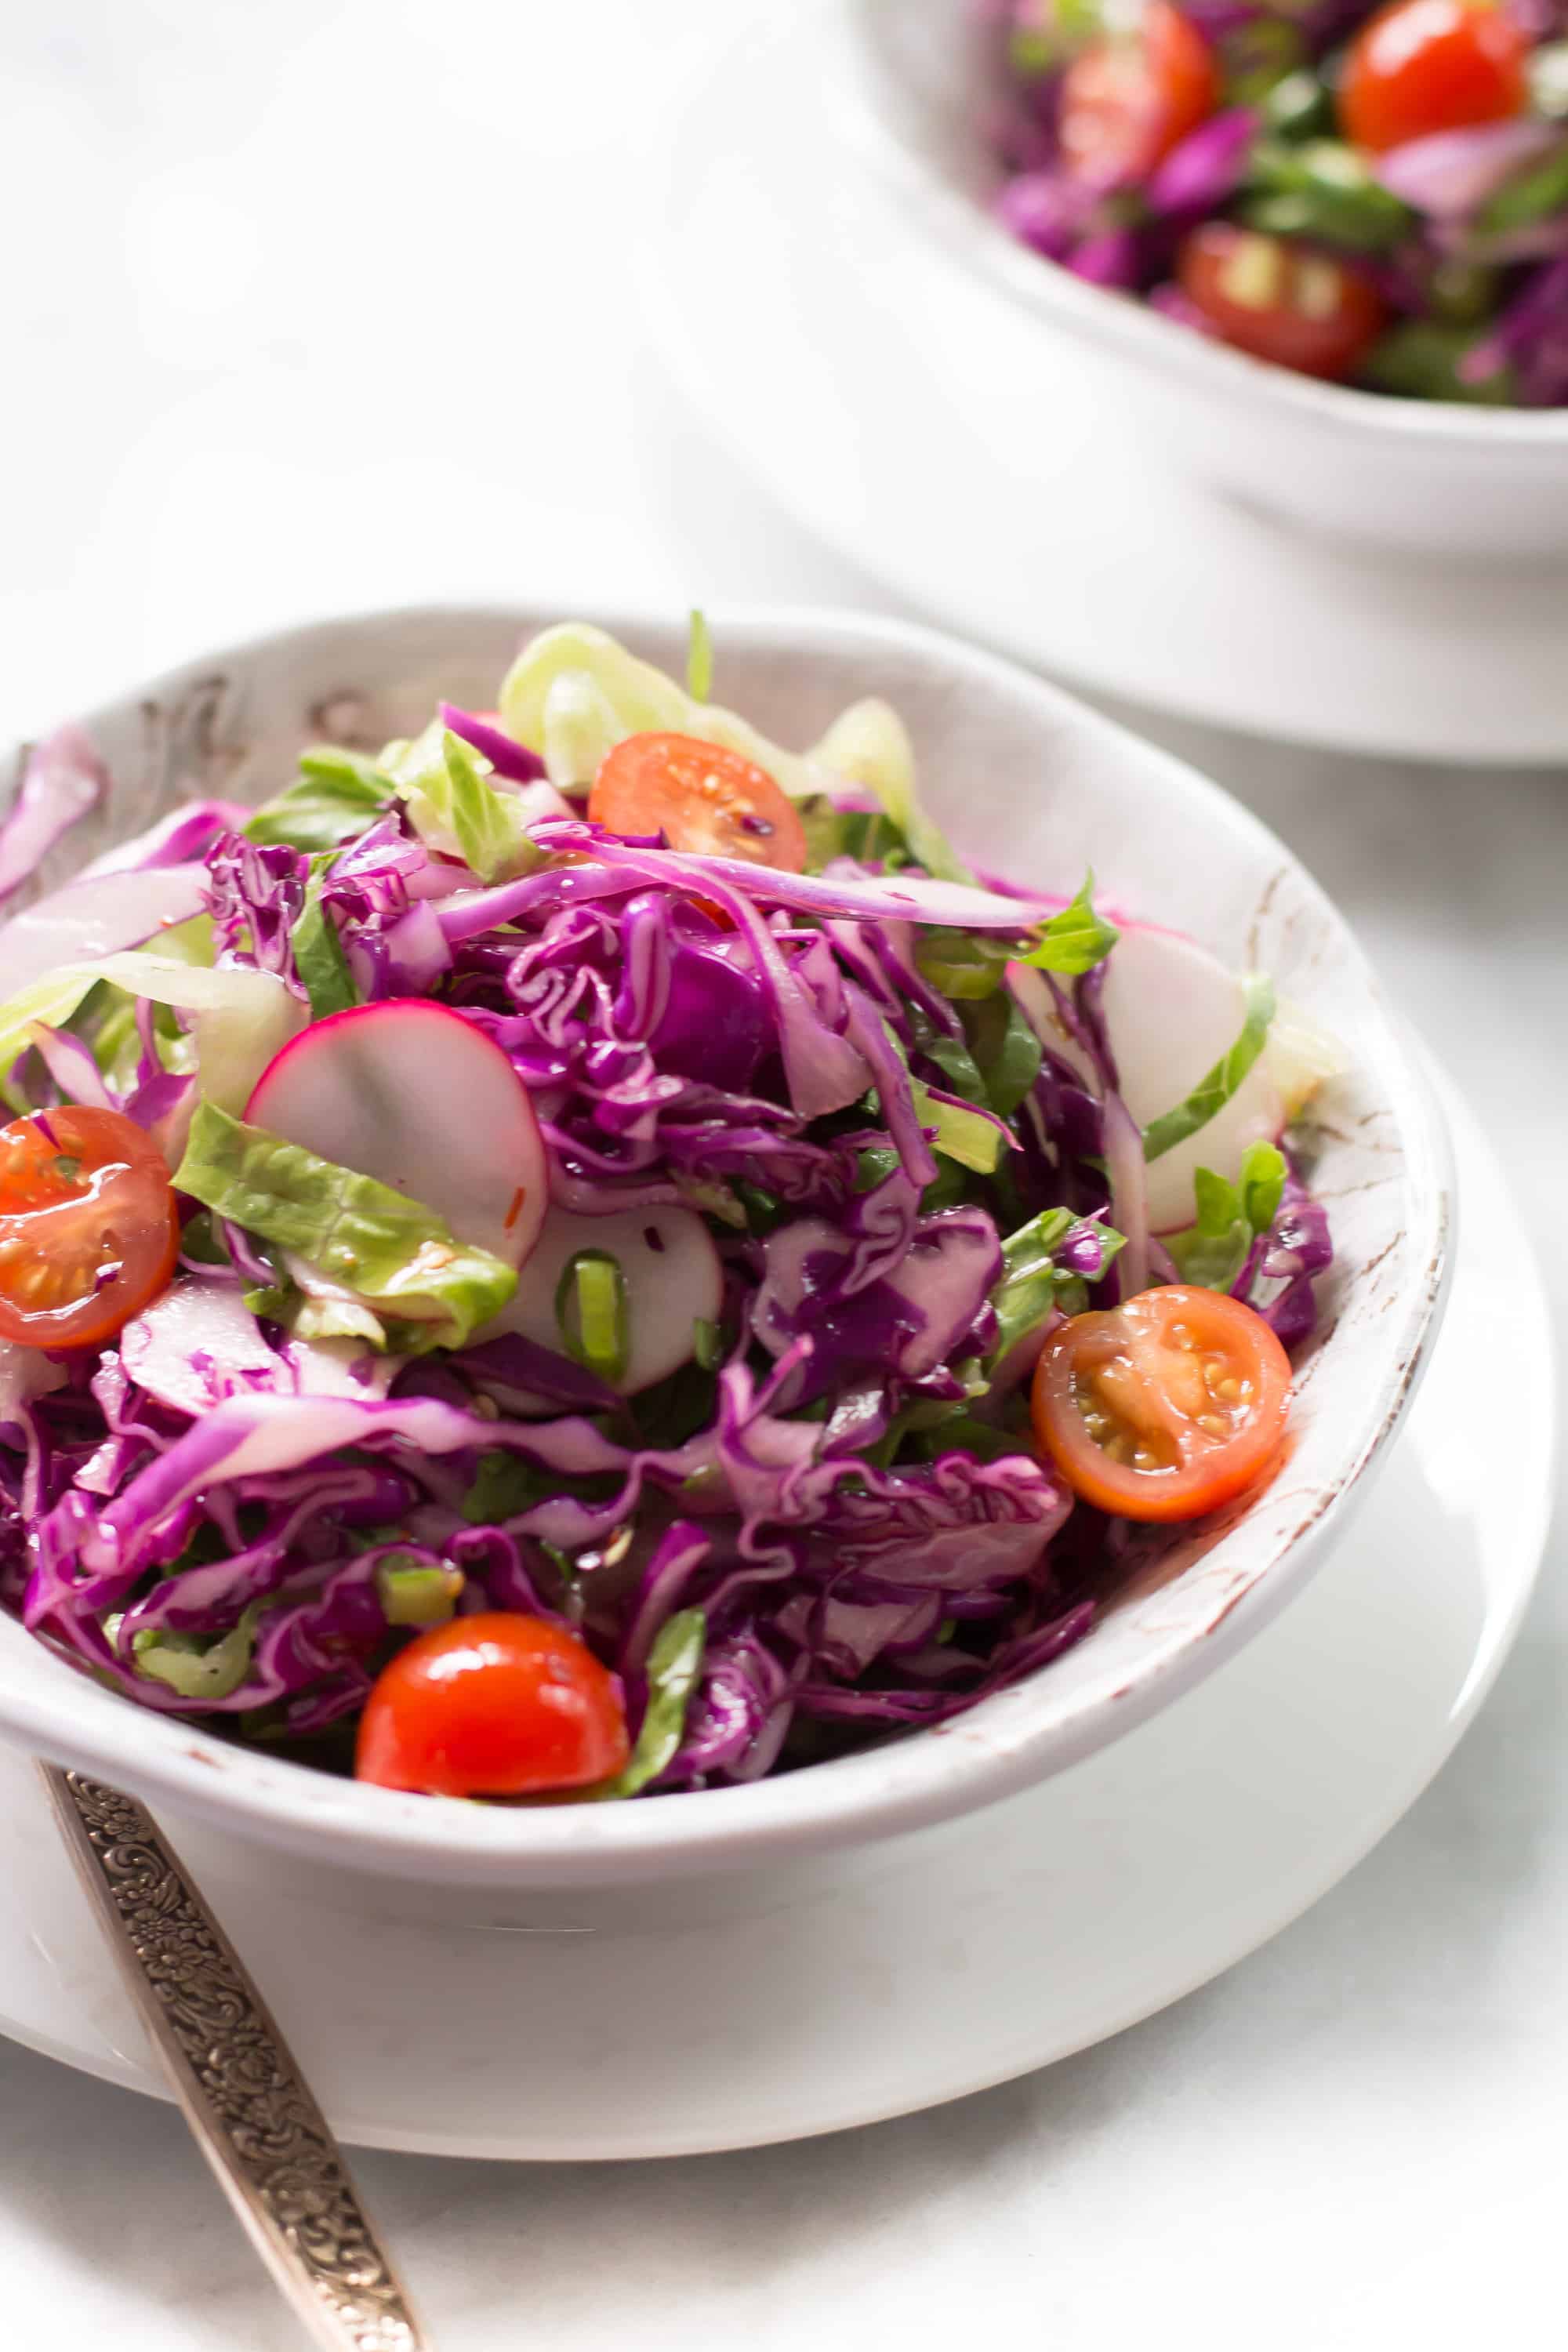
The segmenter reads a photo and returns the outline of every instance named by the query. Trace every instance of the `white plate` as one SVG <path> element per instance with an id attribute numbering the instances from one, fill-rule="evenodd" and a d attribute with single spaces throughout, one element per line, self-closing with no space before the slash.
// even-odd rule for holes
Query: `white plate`
<path id="1" fill-rule="evenodd" d="M 1171 2002 L 1249 1952 L 1322 1895 L 1391 1827 L 1445 1759 L 1492 1682 L 1530 1594 L 1550 1512 L 1554 1404 L 1546 1313 L 1502 1175 L 1472 1119 L 1452 1102 L 1464 1218 L 1451 1305 L 1431 1369 L 1380 1485 L 1336 1552 L 1285 1614 L 1191 1695 L 1088 1761 L 990 1811 L 854 1855 L 820 1857 L 710 1888 L 494 1898 L 454 1926 L 441 1891 L 343 1878 L 164 1816 L 275 2007 L 341 2135 L 358 2143 L 462 2155 L 560 2159 L 641 2157 L 757 2144 L 869 2121 L 979 2089 L 1089 2044 Z M 106 2078 L 162 2093 L 27 1763 L 0 1749 L 0 2031 Z M 1465 1232 L 1514 1235 L 1509 1284 Z M 1504 1447 L 1518 1473 L 1500 1486 L 1489 1467 Z"/>
<path id="2" fill-rule="evenodd" d="M 1568 747 L 1567 571 L 1370 554 L 1311 539 L 1227 504 L 1128 434 L 1093 371 L 1079 371 L 1070 341 L 1052 342 L 1033 317 L 900 216 L 894 200 L 834 129 L 833 82 L 848 72 L 831 10 L 786 9 L 724 47 L 689 107 L 669 110 L 661 183 L 638 265 L 651 326 L 674 375 L 713 430 L 801 521 L 920 606 L 1068 679 L 1207 720 L 1350 751 L 1508 762 L 1560 761 Z"/>

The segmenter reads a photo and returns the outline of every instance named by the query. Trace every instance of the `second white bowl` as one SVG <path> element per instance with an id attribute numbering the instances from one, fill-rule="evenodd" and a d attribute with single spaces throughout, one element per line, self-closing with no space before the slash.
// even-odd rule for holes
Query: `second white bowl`
<path id="1" fill-rule="evenodd" d="M 911 234 L 939 239 L 953 256 L 1039 320 L 1042 333 L 1071 341 L 1131 433 L 1240 500 L 1296 525 L 1373 546 L 1471 556 L 1568 556 L 1568 410 L 1503 410 L 1399 399 L 1308 379 L 1206 340 L 1133 299 L 1093 286 L 1022 247 L 991 217 L 990 203 L 1003 177 L 985 147 L 984 127 L 994 97 L 992 51 L 967 0 L 837 0 L 847 60 L 855 149 L 877 173 Z"/>

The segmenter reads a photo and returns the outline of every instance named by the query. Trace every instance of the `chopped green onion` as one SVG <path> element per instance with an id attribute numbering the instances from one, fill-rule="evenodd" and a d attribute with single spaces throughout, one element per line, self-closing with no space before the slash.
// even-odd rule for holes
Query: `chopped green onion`
<path id="1" fill-rule="evenodd" d="M 557 1321 L 567 1353 L 612 1386 L 624 1378 L 629 1358 L 629 1315 L 626 1278 L 618 1260 L 609 1252 L 584 1249 L 570 1258 L 558 1284 L 555 1303 Z"/>
<path id="2" fill-rule="evenodd" d="M 721 1327 L 715 1321 L 701 1317 L 693 1320 L 693 1355 L 700 1368 L 709 1372 L 716 1369 L 723 1359 Z"/>
<path id="3" fill-rule="evenodd" d="M 426 1626 L 444 1622 L 452 1617 L 465 1581 L 462 1571 L 454 1567 L 420 1565 L 398 1566 L 390 1559 L 376 1564 L 375 1578 L 378 1594 L 388 1624 L 402 1626 Z"/>

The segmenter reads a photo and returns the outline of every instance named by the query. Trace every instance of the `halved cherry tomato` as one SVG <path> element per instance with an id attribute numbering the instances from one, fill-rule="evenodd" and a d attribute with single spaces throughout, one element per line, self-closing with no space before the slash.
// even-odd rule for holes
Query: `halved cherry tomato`
<path id="1" fill-rule="evenodd" d="M 174 1196 L 164 1160 L 144 1130 L 121 1113 L 103 1108 L 66 1107 L 17 1118 L 0 1129 L 0 1337 L 40 1348 L 67 1350 L 106 1341 L 167 1285 L 178 1253 L 179 1229 Z"/>
<path id="2" fill-rule="evenodd" d="M 1253 355 L 1317 378 L 1338 379 L 1351 374 L 1383 329 L 1387 310 L 1379 289 L 1349 264 L 1279 238 L 1216 220 L 1203 224 L 1184 239 L 1177 258 L 1179 284 L 1224 341 Z"/>
<path id="3" fill-rule="evenodd" d="M 663 835 L 673 850 L 740 858 L 784 871 L 804 871 L 808 849 L 800 818 L 785 794 L 763 769 L 726 748 L 678 733 L 643 733 L 626 739 L 603 761 L 588 798 L 588 817 L 617 835 Z"/>
<path id="4" fill-rule="evenodd" d="M 1394 0 L 1365 24 L 1351 47 L 1338 89 L 1339 120 L 1348 138 L 1362 148 L 1377 153 L 1432 134 L 1509 119 L 1521 111 L 1528 101 L 1529 39 L 1502 10 L 1485 0 Z"/>
<path id="5" fill-rule="evenodd" d="M 539 1617 L 495 1612 L 454 1619 L 418 1636 L 387 1665 L 376 1680 L 359 1723 L 356 1777 L 389 1788 L 454 1796 L 513 1796 L 586 1786 L 618 1773 L 627 1760 L 629 1738 L 616 1680 L 576 1635 Z"/>
<path id="6" fill-rule="evenodd" d="M 1215 110 L 1221 96 L 1221 77 L 1214 55 L 1197 27 L 1167 0 L 1148 0 L 1135 30 L 1097 40 L 1068 65 L 1062 81 L 1057 116 L 1062 162 L 1073 177 L 1107 188 L 1143 179 L 1174 146 Z"/>
<path id="7" fill-rule="evenodd" d="M 1270 1327 L 1251 1308 L 1226 1295 L 1194 1286 L 1174 1286 L 1144 1291 L 1116 1309 L 1073 1317 L 1048 1339 L 1035 1373 L 1031 1405 L 1037 1437 L 1075 1494 L 1106 1512 L 1141 1520 L 1169 1521 L 1197 1517 L 1240 1494 L 1270 1465 L 1282 1443 L 1290 1388 L 1289 1361 Z"/>

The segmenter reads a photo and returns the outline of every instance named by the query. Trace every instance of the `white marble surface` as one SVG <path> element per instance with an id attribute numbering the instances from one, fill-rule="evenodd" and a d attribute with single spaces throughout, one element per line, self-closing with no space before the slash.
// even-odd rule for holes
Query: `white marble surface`
<path id="1" fill-rule="evenodd" d="M 621 255 L 647 121 L 743 0 L 511 0 L 510 6 L 81 0 L 64 11 L 0 11 L 0 189 L 7 351 L 0 404 L 0 729 L 23 730 L 198 646 L 334 605 L 491 592 L 689 601 L 772 595 L 875 605 L 875 591 L 804 542 L 695 432 L 647 356 Z M 1563 1541 L 1522 1641 L 1474 1731 L 1401 1828 L 1319 1909 L 1222 1981 L 1100 2050 L 963 2105 L 827 2141 L 725 2158 L 550 2171 L 364 2156 L 359 2167 L 447 2352 L 722 2342 L 937 2352 L 960 2321 L 970 2340 L 1129 2352 L 1152 2339 L 1225 2352 L 1360 2352 L 1546 2342 L 1559 2298 L 1565 2092 Z M 1563 1209 L 1568 778 L 1350 764 L 1155 724 L 1285 833 L 1340 898 L 1505 1149 L 1560 1310 L 1568 1311 Z M 18 2352 L 112 2342 L 118 2352 L 283 2352 L 297 2342 L 172 2114 L 0 2044 L 0 2266 Z"/>

